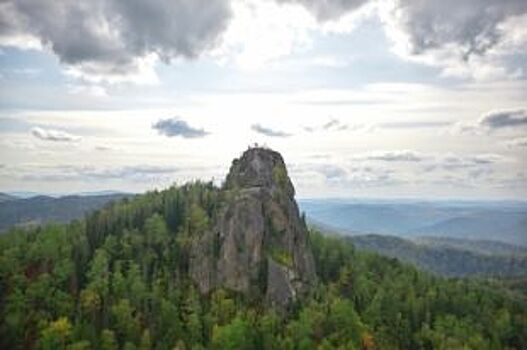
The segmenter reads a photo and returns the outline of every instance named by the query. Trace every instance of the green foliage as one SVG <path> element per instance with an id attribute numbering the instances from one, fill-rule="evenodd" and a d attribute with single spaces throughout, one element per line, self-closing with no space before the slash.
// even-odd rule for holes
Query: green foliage
<path id="1" fill-rule="evenodd" d="M 285 166 L 278 164 L 274 166 L 273 171 L 273 179 L 278 185 L 281 189 L 285 189 L 286 186 L 288 181 L 288 177 L 287 172 Z"/>
<path id="2" fill-rule="evenodd" d="M 189 227 L 191 233 L 197 233 L 202 232 L 208 228 L 209 222 L 206 212 L 199 206 L 194 202 L 190 209 L 189 220 Z"/>
<path id="3" fill-rule="evenodd" d="M 40 346 L 41 348 L 46 350 L 61 349 L 65 349 L 69 339 L 71 335 L 72 327 L 70 322 L 66 317 L 62 317 L 54 321 L 49 323 L 46 328 L 41 331 Z"/>
<path id="4" fill-rule="evenodd" d="M 222 204 L 218 189 L 209 183 L 195 183 L 135 197 L 106 207 L 88 216 L 85 220 L 66 225 L 51 225 L 25 230 L 15 229 L 0 238 L 0 349 L 36 348 L 48 349 L 325 349 L 527 349 L 527 313 L 525 303 L 496 286 L 500 282 L 438 278 L 389 258 L 355 251 L 351 242 L 311 231 L 310 239 L 320 282 L 313 296 L 300 302 L 287 317 L 277 314 L 258 298 L 247 299 L 233 292 L 218 289 L 206 297 L 199 294 L 188 276 L 189 248 L 195 238 L 207 231 L 215 212 Z M 271 249 L 268 253 L 278 263 L 290 266 L 293 260 L 287 252 Z M 262 265 L 261 272 L 256 279 L 262 291 L 266 288 L 266 266 Z M 515 291 L 524 289 L 523 281 L 514 281 Z"/>
<path id="5" fill-rule="evenodd" d="M 234 317 L 236 313 L 236 307 L 235 302 L 233 298 L 229 297 L 227 292 L 222 289 L 218 289 L 212 293 L 210 300 L 210 320 L 212 324 L 220 325 L 224 325 L 230 322 Z"/>
<path id="6" fill-rule="evenodd" d="M 148 350 L 152 349 L 152 344 L 150 336 L 150 333 L 148 329 L 145 329 L 143 332 L 140 343 L 139 349 L 142 350 Z"/>
<path id="7" fill-rule="evenodd" d="M 112 330 L 104 329 L 101 333 L 100 340 L 100 344 L 101 350 L 118 350 L 118 344 L 116 340 L 114 332 Z"/>
<path id="8" fill-rule="evenodd" d="M 111 308 L 112 324 L 115 328 L 119 339 L 126 340 L 136 340 L 139 334 L 140 326 L 136 311 L 128 299 L 119 299 Z"/>
<path id="9" fill-rule="evenodd" d="M 253 332 L 249 323 L 240 317 L 236 317 L 232 322 L 223 326 L 215 325 L 213 329 L 212 344 L 212 349 L 227 350 L 250 350 L 255 348 Z"/>
<path id="10" fill-rule="evenodd" d="M 279 264 L 280 264 L 287 267 L 292 267 L 293 265 L 293 258 L 291 254 L 285 250 L 274 247 L 273 246 L 270 250 L 270 255 L 273 260 Z"/>

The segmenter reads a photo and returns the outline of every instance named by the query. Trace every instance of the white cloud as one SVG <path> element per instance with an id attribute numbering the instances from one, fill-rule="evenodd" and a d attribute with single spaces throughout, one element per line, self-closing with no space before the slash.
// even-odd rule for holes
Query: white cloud
<path id="1" fill-rule="evenodd" d="M 60 142 L 75 142 L 80 141 L 81 138 L 79 136 L 73 135 L 64 131 L 51 129 L 45 129 L 40 127 L 36 127 L 31 130 L 32 135 L 39 139 L 47 141 Z"/>
<path id="2" fill-rule="evenodd" d="M 385 187 L 403 183 L 405 180 L 399 175 L 395 174 L 393 170 L 383 167 L 368 165 L 338 165 L 330 163 L 307 163 L 303 164 L 294 164 L 289 168 L 294 180 L 298 179 L 303 186 L 313 186 L 318 181 L 331 188 L 342 188 L 353 189 L 360 188 Z M 304 183 L 302 180 L 310 179 L 312 183 Z"/>
<path id="3" fill-rule="evenodd" d="M 516 109 L 514 110 L 510 110 L 492 111 L 484 115 L 479 121 L 479 125 L 491 129 L 498 129 L 516 127 L 527 127 L 527 109 Z"/>
<path id="4" fill-rule="evenodd" d="M 518 137 L 520 138 L 515 138 L 506 142 L 506 145 L 511 148 L 522 147 L 527 147 L 527 137 Z"/>
<path id="5" fill-rule="evenodd" d="M 173 118 L 165 119 L 158 120 L 154 125 L 153 123 L 152 128 L 158 131 L 158 133 L 169 137 L 175 137 L 179 136 L 185 138 L 202 138 L 208 135 L 210 133 L 201 128 L 198 128 L 191 126 L 185 121 L 177 117 Z"/>
<path id="6" fill-rule="evenodd" d="M 394 41 L 393 51 L 402 58 L 440 68 L 442 76 L 450 76 L 480 80 L 492 80 L 527 77 L 527 19 L 527 3 L 523 0 L 453 0 L 439 1 L 387 0 L 355 0 L 351 1 L 333 0 L 275 0 L 281 3 L 301 5 L 319 20 L 319 30 L 324 33 L 348 33 L 356 28 L 356 24 L 378 12 L 384 26 L 385 34 Z"/>
<path id="7" fill-rule="evenodd" d="M 96 96 L 106 95 L 106 91 L 102 94 L 98 93 L 103 90 L 91 90 L 94 85 L 98 89 L 104 89 L 101 85 L 124 83 L 129 82 L 144 85 L 155 85 L 159 84 L 159 78 L 156 73 L 154 68 L 158 58 L 156 54 L 149 54 L 145 56 L 133 58 L 131 63 L 126 67 L 116 70 L 112 63 L 90 62 L 83 62 L 73 65 L 69 65 L 64 69 L 65 74 L 70 76 L 84 83 L 76 86 L 83 86 L 87 88 L 89 93 L 97 92 Z"/>
<path id="8" fill-rule="evenodd" d="M 400 56 L 412 60 L 441 68 L 444 75 L 450 76 L 474 78 L 480 80 L 517 77 L 525 75 L 527 32 L 527 2 L 520 0 L 469 0 L 423 1 L 399 0 L 393 1 L 381 0 L 380 13 L 386 28 L 386 33 L 394 41 L 394 52 Z"/>
<path id="9" fill-rule="evenodd" d="M 116 0 L 70 1 L 53 1 L 35 2 L 31 0 L 11 0 L 0 3 L 0 44 L 17 46 L 24 48 L 38 46 L 34 44 L 37 38 L 41 45 L 56 54 L 62 63 L 69 67 L 68 72 L 75 76 L 81 76 L 87 80 L 115 82 L 123 81 L 152 82 L 152 66 L 158 58 L 165 62 L 181 57 L 192 59 L 213 48 L 227 25 L 231 14 L 229 0 L 151 0 L 146 2 L 139 0 L 120 1 Z"/>
<path id="10" fill-rule="evenodd" d="M 370 0 L 276 0 L 280 3 L 285 3 L 298 4 L 303 6 L 315 16 L 321 22 L 338 19 L 346 14 L 346 13 L 354 11 L 365 5 Z"/>
<path id="11" fill-rule="evenodd" d="M 303 127 L 304 131 L 309 132 L 314 132 L 325 131 L 329 132 L 340 131 L 353 131 L 358 130 L 363 128 L 363 125 L 350 125 L 346 124 L 335 118 L 330 118 L 328 121 L 321 124 L 306 126 Z"/>
<path id="12" fill-rule="evenodd" d="M 179 168 L 170 166 L 144 165 L 143 164 L 137 165 L 106 167 L 86 166 L 74 166 L 70 165 L 62 166 L 50 166 L 30 164 L 14 167 L 10 170 L 15 176 L 23 181 L 42 181 L 51 182 L 74 181 L 98 181 L 121 180 L 128 180 L 140 182 L 145 181 L 149 181 L 172 175 L 179 172 Z M 41 170 L 36 171 L 37 168 Z"/>
<path id="13" fill-rule="evenodd" d="M 280 130 L 272 129 L 268 127 L 263 126 L 259 124 L 254 124 L 251 126 L 251 130 L 259 134 L 261 134 L 270 137 L 287 137 L 292 136 L 291 134 Z"/>
<path id="14" fill-rule="evenodd" d="M 522 108 L 518 108 L 516 109 L 512 109 L 492 110 L 483 114 L 477 121 L 468 121 L 455 123 L 450 130 L 452 134 L 481 135 L 500 130 L 520 131 L 527 128 L 527 110 Z"/>
<path id="15" fill-rule="evenodd" d="M 249 0 L 177 0 L 173 1 L 155 0 L 145 3 L 141 1 L 96 0 L 85 3 L 72 1 L 43 3 L 37 6 L 30 0 L 10 0 L 0 4 L 0 44 L 29 48 L 46 48 L 54 52 L 67 67 L 66 74 L 94 83 L 116 83 L 126 81 L 144 84 L 159 83 L 154 68 L 157 61 L 169 62 L 181 58 L 195 58 L 207 53 L 221 63 L 233 63 L 242 69 L 253 70 L 292 54 L 309 50 L 316 34 L 350 33 L 363 21 L 378 13 L 388 36 L 393 40 L 395 53 L 403 58 L 440 68 L 443 75 L 488 80 L 518 78 L 527 76 L 527 3 L 523 0 L 448 0 L 444 1 L 380 0 L 279 0 L 271 1 Z M 347 58 L 320 56 L 313 59 L 312 64 L 330 67 L 342 67 L 350 62 Z"/>
<path id="16" fill-rule="evenodd" d="M 396 150 L 392 151 L 373 152 L 368 155 L 362 156 L 362 159 L 368 160 L 390 162 L 420 162 L 424 160 L 424 156 L 419 153 L 415 151 L 409 150 Z M 361 160 L 361 157 L 357 158 Z"/>

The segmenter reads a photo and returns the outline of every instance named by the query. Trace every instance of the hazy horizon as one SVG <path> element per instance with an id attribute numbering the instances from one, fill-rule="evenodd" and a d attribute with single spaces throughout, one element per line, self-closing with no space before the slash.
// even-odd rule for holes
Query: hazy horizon
<path id="1" fill-rule="evenodd" d="M 372 201 L 387 202 L 434 202 L 439 203 L 443 202 L 448 203 L 462 202 L 471 203 L 517 203 L 523 205 L 527 205 L 527 200 L 522 198 L 506 197 L 499 198 L 483 197 L 414 197 L 410 196 L 404 197 L 360 196 L 311 196 L 304 196 L 296 194 L 296 199 L 301 202 L 311 201 L 346 202 L 351 202 L 355 201 L 362 202 Z M 125 194 L 138 195 L 153 191 L 161 191 L 173 185 L 181 185 L 185 183 L 168 184 L 166 187 L 154 187 L 139 192 L 115 190 L 111 189 L 104 189 L 89 191 L 49 192 L 44 192 L 28 190 L 14 190 L 0 191 L 0 193 L 11 195 L 22 199 L 40 196 L 60 197 L 82 195 L 80 196 L 114 194 Z M 207 181 L 207 179 L 195 179 L 188 182 L 199 180 Z"/>

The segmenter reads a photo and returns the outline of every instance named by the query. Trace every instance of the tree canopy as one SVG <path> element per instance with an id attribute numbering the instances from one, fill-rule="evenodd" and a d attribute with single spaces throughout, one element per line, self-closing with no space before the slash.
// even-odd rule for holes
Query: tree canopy
<path id="1" fill-rule="evenodd" d="M 349 241 L 311 231 L 310 238 L 320 282 L 312 296 L 298 302 L 288 315 L 279 315 L 262 300 L 247 298 L 227 290 L 215 290 L 209 295 L 200 295 L 188 276 L 188 248 L 194 238 L 208 229 L 215 212 L 221 204 L 220 191 L 211 183 L 198 182 L 157 192 L 152 192 L 112 204 L 89 215 L 83 220 L 64 225 L 53 224 L 31 229 L 14 229 L 0 238 L 0 297 L 1 303 L 0 348 L 13 349 L 361 349 L 527 349 L 527 313 L 525 304 L 478 280 L 441 278 L 389 258 L 370 253 L 357 252 Z"/>

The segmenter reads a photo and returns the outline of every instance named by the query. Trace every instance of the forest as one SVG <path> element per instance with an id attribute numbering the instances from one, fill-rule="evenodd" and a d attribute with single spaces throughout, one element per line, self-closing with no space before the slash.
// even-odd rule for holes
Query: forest
<path id="1" fill-rule="evenodd" d="M 0 348 L 9 349 L 335 349 L 527 349 L 527 307 L 524 301 L 478 280 L 440 277 L 378 254 L 357 251 L 349 240 L 311 230 L 309 236 L 318 278 L 317 287 L 309 297 L 297 301 L 287 314 L 277 312 L 257 298 L 248 298 L 228 290 L 217 289 L 206 295 L 201 295 L 189 277 L 189 247 L 195 238 L 207 230 L 225 195 L 211 182 L 195 182 L 120 200 L 68 224 L 51 224 L 34 228 L 14 228 L 0 238 Z"/>
<path id="2" fill-rule="evenodd" d="M 437 238 L 429 237 L 412 240 L 391 236 L 371 235 L 357 235 L 350 238 L 357 249 L 372 251 L 407 262 L 429 271 L 442 275 L 452 277 L 486 277 L 503 278 L 524 277 L 527 273 L 527 249 L 519 246 L 492 241 L 455 240 L 458 245 L 451 244 L 447 238 Z M 449 243 L 442 244 L 443 240 Z"/>

